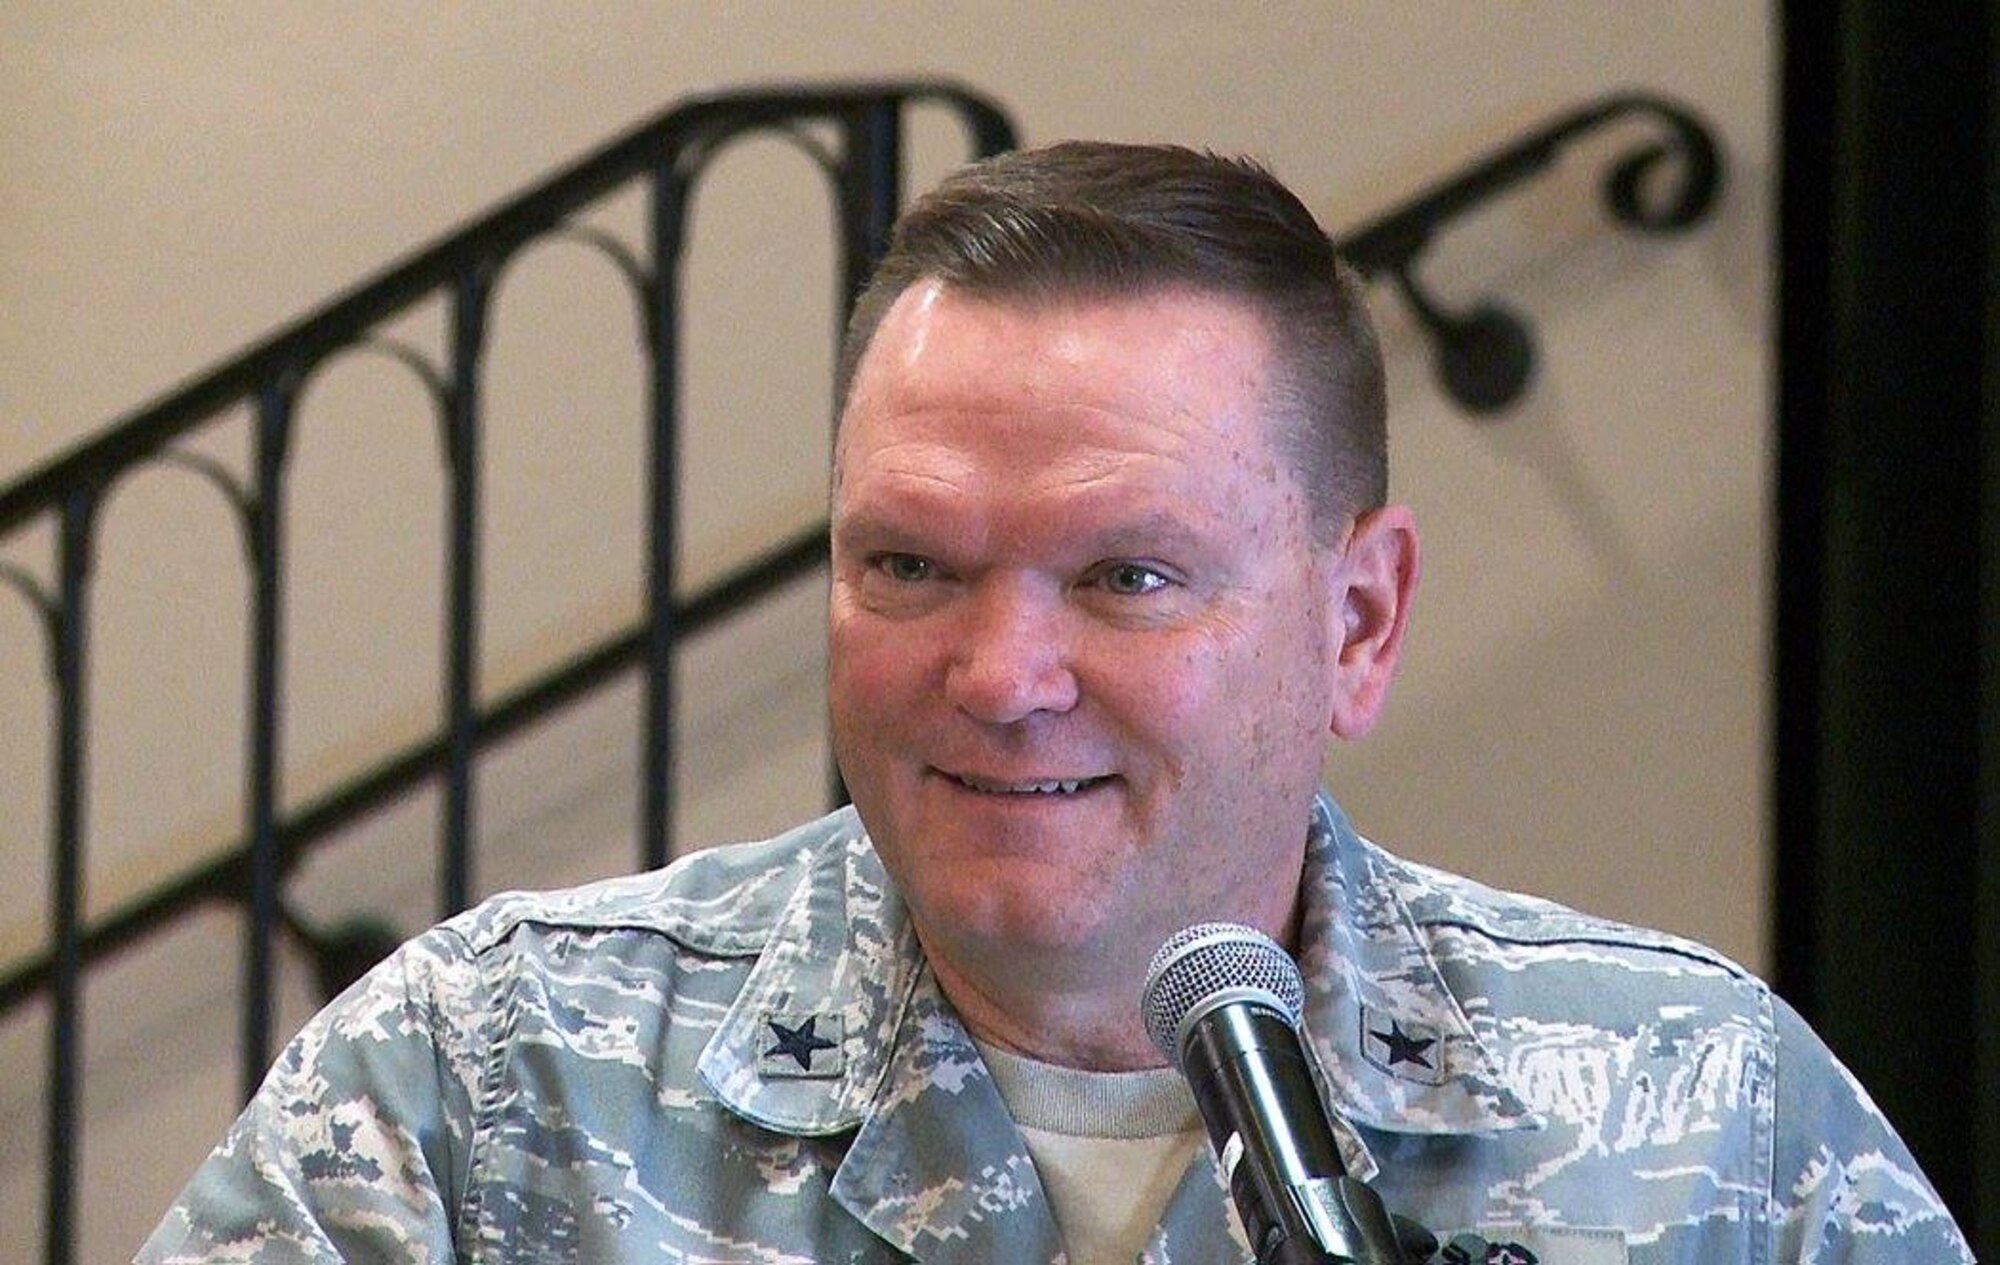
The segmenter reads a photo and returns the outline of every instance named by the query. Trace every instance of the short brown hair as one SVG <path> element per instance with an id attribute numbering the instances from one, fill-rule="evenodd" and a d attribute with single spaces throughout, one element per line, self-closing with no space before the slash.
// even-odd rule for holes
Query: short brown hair
<path id="1" fill-rule="evenodd" d="M 841 351 L 836 386 L 843 411 L 854 374 L 883 317 L 905 289 L 928 278 L 982 297 L 1028 301 L 1128 297 L 1176 286 L 1242 299 L 1264 317 L 1277 361 L 1271 409 L 1280 424 L 1272 437 L 1312 496 L 1319 524 L 1331 532 L 1350 514 L 1382 504 L 1387 496 L 1385 403 L 1380 345 L 1351 272 L 1337 260 L 1331 240 L 1297 197 L 1258 163 L 1173 146 L 1069 142 L 1011 153 L 965 167 L 913 204 L 898 221 L 888 251 L 853 310 Z"/>

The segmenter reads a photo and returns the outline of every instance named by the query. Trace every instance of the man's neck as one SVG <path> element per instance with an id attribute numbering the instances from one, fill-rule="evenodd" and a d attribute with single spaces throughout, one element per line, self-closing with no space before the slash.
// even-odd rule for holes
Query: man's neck
<path id="1" fill-rule="evenodd" d="M 942 991 L 974 1038 L 1045 1063 L 1093 1071 L 1126 1071 L 1165 1066 L 1167 1061 L 1151 1043 L 1141 1015 L 1141 999 L 1155 943 L 1139 947 L 1129 934 L 1108 936 L 1105 943 L 1044 946 L 1013 939 L 1002 943 L 981 943 L 938 932 L 911 912 L 918 939 Z M 1295 882 L 1272 894 L 1267 909 L 1240 906 L 1223 915 L 1265 932 L 1296 953 L 1304 905 Z"/>
<path id="2" fill-rule="evenodd" d="M 973 1038 L 1044 1063 L 1096 1071 L 1124 1071 L 1163 1066 L 1165 1061 L 1147 1037 L 1138 1012 L 1143 973 L 1112 972 L 1082 983 L 1016 960 L 1005 971 L 986 972 L 962 968 L 952 954 L 937 952 L 919 930 L 929 963 L 940 987 Z"/>

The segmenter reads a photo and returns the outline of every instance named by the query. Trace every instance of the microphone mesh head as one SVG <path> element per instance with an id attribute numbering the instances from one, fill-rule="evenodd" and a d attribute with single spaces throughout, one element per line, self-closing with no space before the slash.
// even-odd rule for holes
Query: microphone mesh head
<path id="1" fill-rule="evenodd" d="M 1178 1034 L 1183 1021 L 1205 1000 L 1223 991 L 1265 993 L 1294 1028 L 1300 1025 L 1304 998 L 1302 978 L 1294 960 L 1278 943 L 1251 927 L 1228 923 L 1202 923 L 1185 928 L 1168 939 L 1152 958 L 1142 996 L 1142 1014 L 1151 1040 L 1172 1064 L 1179 1066 Z"/>

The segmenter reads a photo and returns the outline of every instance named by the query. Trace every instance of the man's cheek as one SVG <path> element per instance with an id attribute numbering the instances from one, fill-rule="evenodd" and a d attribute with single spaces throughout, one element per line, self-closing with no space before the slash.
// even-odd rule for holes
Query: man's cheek
<path id="1" fill-rule="evenodd" d="M 1204 717 L 1225 710 L 1238 711 L 1251 683 L 1246 674 L 1230 672 L 1226 661 L 1205 646 L 1191 646 L 1150 662 L 1136 657 L 1125 675 L 1128 689 L 1138 696 L 1130 700 L 1132 708 L 1154 732 L 1175 733 L 1201 725 Z"/>

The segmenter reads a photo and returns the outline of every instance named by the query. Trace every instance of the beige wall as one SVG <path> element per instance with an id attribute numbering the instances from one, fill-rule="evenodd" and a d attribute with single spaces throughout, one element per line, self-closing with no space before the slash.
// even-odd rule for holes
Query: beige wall
<path id="1" fill-rule="evenodd" d="M 1000 96 L 1031 141 L 1073 135 L 1174 139 L 1266 156 L 1337 232 L 1558 109 L 1626 85 L 1678 95 L 1716 124 L 1732 171 L 1717 217 L 1684 239 L 1637 238 L 1607 224 L 1593 190 L 1618 139 L 1599 141 L 1444 239 L 1423 273 L 1446 300 L 1501 296 L 1534 318 L 1544 367 L 1529 401 L 1506 418 L 1475 422 L 1445 405 L 1394 295 L 1376 295 L 1390 353 L 1396 488 L 1425 526 L 1427 573 L 1405 677 L 1379 734 L 1329 761 L 1329 778 L 1365 830 L 1409 855 L 1704 938 L 1756 965 L 1768 960 L 1765 857 L 1770 31 L 1765 6 L 1540 4 L 1075 5 L 359 5 L 336 8 L 27 1 L 0 10 L 0 476 L 6 480 L 581 151 L 696 89 L 780 78 L 947 72 Z M 499 688 L 637 609 L 637 367 L 628 299 L 576 246 L 534 251 L 509 269 L 487 384 L 492 405 L 486 686 Z M 296 800 L 426 723 L 438 688 L 436 438 L 416 390 L 373 362 L 350 358 L 317 377 L 307 396 L 289 526 L 297 545 L 286 786 Z M 120 490 L 106 516 L 90 813 L 93 899 L 108 902 L 196 854 L 238 816 L 242 580 L 226 513 L 184 472 L 157 471 Z M 693 273 L 687 565 L 701 575 L 818 511 L 832 289 L 821 198 L 796 154 L 764 141 L 727 158 L 703 192 Z M 136 956 L 92 989 L 85 1260 L 126 1252 L 230 1113 L 229 920 L 220 916 Z M 818 793 L 817 596 L 808 586 L 691 666 L 684 827 L 690 839 L 750 834 L 809 811 Z M 631 697 L 615 694 L 503 756 L 482 784 L 483 886 L 567 881 L 629 865 Z M 44 882 L 46 691 L 33 621 L 0 598 L 0 871 L 16 895 L 0 954 L 31 941 Z M 427 904 L 408 859 L 436 816 L 425 799 L 383 819 L 302 879 L 299 901 L 320 914 L 386 903 L 414 930 Z M 0 1028 L 0 1208 L 15 1227 L 35 1222 L 40 1021 L 25 1016 Z M 939 171 L 960 142 L 936 120 L 919 130 L 919 166 Z M 0 544 L 0 557 L 47 571 L 46 532 Z M 239 425 L 200 446 L 240 466 L 246 445 Z M 402 323 L 413 342 L 437 344 L 437 312 Z M 623 197 L 597 218 L 630 232 L 639 208 Z M 287 1022 L 311 1005 L 294 982 Z"/>

